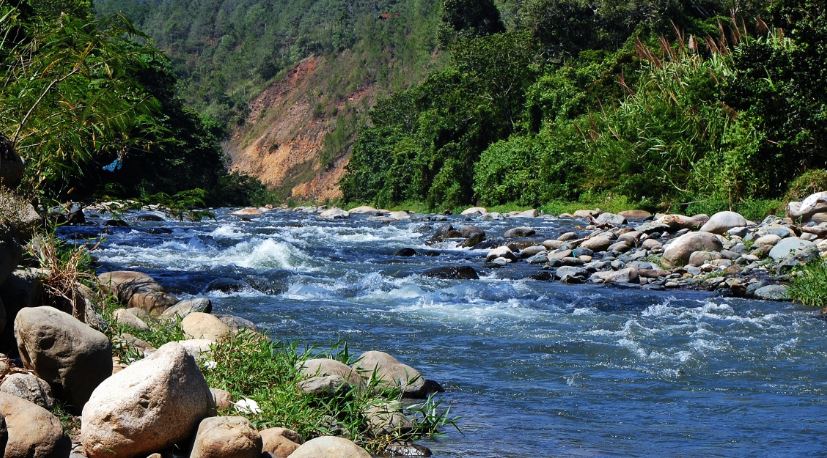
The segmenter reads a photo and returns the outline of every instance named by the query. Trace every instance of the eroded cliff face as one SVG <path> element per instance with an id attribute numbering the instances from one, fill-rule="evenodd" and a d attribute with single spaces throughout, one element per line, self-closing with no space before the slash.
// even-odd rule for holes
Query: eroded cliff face
<path id="1" fill-rule="evenodd" d="M 372 84 L 355 85 L 356 89 L 343 97 L 332 97 L 324 91 L 342 80 L 333 74 L 335 70 L 329 59 L 312 56 L 301 61 L 281 79 L 272 84 L 250 103 L 249 114 L 244 123 L 233 132 L 225 147 L 232 161 L 231 168 L 236 171 L 256 177 L 269 188 L 279 191 L 283 196 L 304 200 L 324 201 L 341 197 L 338 183 L 343 174 L 350 155 L 349 141 L 330 158 L 322 158 L 326 135 L 334 130 L 339 116 L 358 116 L 364 113 L 375 101 L 375 92 Z"/>

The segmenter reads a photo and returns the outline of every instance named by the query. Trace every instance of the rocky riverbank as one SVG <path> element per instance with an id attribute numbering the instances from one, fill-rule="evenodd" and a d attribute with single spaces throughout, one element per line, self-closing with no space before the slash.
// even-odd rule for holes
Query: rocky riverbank
<path id="1" fill-rule="evenodd" d="M 41 220 L 32 206 L 4 198 L 6 207 L 15 209 L 2 215 L 16 224 L 4 224 L 2 269 L 0 273 L 0 316 L 2 320 L 0 367 L 0 445 L 6 458 L 190 456 L 195 457 L 370 457 L 368 450 L 381 456 L 428 456 L 430 451 L 409 441 L 428 433 L 420 418 L 408 413 L 412 405 L 431 405 L 420 400 L 443 389 L 416 370 L 382 351 L 369 351 L 356 358 L 296 352 L 293 346 L 269 341 L 252 323 L 235 316 L 213 314 L 209 298 L 178 299 L 147 274 L 130 271 L 107 272 L 96 276 L 82 272 L 57 272 L 58 264 L 46 265 L 35 256 L 23 256 L 24 246 L 46 242 L 33 237 Z M 327 416 L 316 418 L 290 417 L 290 413 L 273 414 L 272 405 L 298 410 L 294 415 L 322 412 Z M 243 388 L 263 384 L 277 399 Z M 74 222 L 83 221 L 80 209 L 70 210 Z M 280 425 L 277 418 L 293 418 Z"/>

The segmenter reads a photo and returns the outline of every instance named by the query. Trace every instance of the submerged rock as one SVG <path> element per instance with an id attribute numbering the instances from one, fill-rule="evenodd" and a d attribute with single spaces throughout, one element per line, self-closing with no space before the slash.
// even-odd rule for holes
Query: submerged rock
<path id="1" fill-rule="evenodd" d="M 422 274 L 423 276 L 442 279 L 451 279 L 474 280 L 479 279 L 479 276 L 477 272 L 473 267 L 467 266 L 457 266 L 455 267 L 439 267 L 426 270 Z"/>

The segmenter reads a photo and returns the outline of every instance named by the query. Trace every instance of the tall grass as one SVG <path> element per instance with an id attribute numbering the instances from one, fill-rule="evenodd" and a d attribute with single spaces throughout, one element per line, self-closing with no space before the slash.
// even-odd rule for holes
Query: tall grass
<path id="1" fill-rule="evenodd" d="M 823 307 L 827 306 L 827 261 L 819 260 L 810 263 L 799 270 L 789 286 L 788 292 L 793 300 L 802 304 L 815 307 Z"/>

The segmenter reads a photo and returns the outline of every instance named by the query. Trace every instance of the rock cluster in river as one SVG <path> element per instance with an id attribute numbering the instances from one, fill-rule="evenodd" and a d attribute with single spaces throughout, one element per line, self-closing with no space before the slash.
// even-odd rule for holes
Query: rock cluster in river
<path id="1" fill-rule="evenodd" d="M 593 210 L 583 210 L 561 218 L 583 218 L 584 224 L 575 232 L 564 233 L 553 239 L 543 239 L 529 226 L 521 226 L 506 230 L 501 239 L 488 239 L 474 243 L 473 248 L 486 248 L 485 262 L 488 267 L 503 267 L 522 262 L 542 266 L 542 270 L 533 275 L 537 278 L 555 279 L 568 283 L 636 284 L 651 288 L 696 288 L 720 291 L 727 294 L 771 300 L 788 300 L 784 283 L 789 280 L 792 268 L 820 258 L 827 258 L 827 192 L 809 196 L 803 203 L 791 203 L 787 218 L 770 216 L 757 223 L 748 221 L 738 213 L 727 211 L 708 216 L 704 215 L 687 216 L 674 214 L 650 215 L 644 212 L 625 212 L 625 216 Z M 460 230 L 448 224 L 436 229 L 434 241 L 457 239 L 458 246 L 467 245 L 462 233 L 472 231 L 467 225 Z M 476 207 L 462 213 L 470 217 L 492 217 L 483 209 Z"/>

